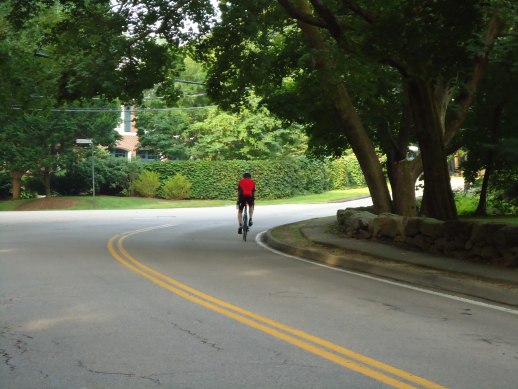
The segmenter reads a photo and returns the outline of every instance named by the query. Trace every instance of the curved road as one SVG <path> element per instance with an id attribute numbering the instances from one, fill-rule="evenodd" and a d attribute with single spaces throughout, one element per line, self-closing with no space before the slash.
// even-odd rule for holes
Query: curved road
<path id="1" fill-rule="evenodd" d="M 0 387 L 5 389 L 42 388 L 391 388 L 516 388 L 518 380 L 518 311 L 508 310 L 365 277 L 279 255 L 254 242 L 255 234 L 279 224 L 333 214 L 345 204 L 324 204 L 318 205 L 257 207 L 254 227 L 246 244 L 238 237 L 235 208 L 124 211 L 0 212 Z"/>

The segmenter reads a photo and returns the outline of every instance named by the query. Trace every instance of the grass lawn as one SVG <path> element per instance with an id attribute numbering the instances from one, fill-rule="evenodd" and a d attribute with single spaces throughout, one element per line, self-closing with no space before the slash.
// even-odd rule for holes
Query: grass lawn
<path id="1" fill-rule="evenodd" d="M 206 207 L 213 207 L 234 205 L 236 201 L 224 200 L 168 200 L 133 197 L 95 196 L 95 205 L 92 196 L 59 196 L 48 199 L 44 198 L 34 199 L 12 200 L 0 201 L 0 211 L 46 210 L 89 210 L 94 209 L 105 210 L 128 209 L 154 209 L 177 208 Z M 369 195 L 367 188 L 360 188 L 356 189 L 331 191 L 313 195 L 297 196 L 289 199 L 271 200 L 257 200 L 258 205 L 292 204 L 319 203 L 332 202 L 360 197 Z"/>
<path id="2" fill-rule="evenodd" d="M 503 223 L 514 224 L 518 224 L 518 216 L 510 215 L 489 215 L 484 217 L 476 216 L 460 216 L 459 218 L 464 221 L 478 221 L 488 223 L 488 222 Z"/>
<path id="3" fill-rule="evenodd" d="M 106 196 L 96 196 L 95 205 L 91 196 L 60 196 L 49 199 L 44 198 L 36 199 L 10 200 L 0 201 L 0 211 L 48 210 L 90 210 L 94 209 L 103 210 L 138 209 L 192 208 L 197 207 L 214 207 L 234 205 L 236 201 L 226 200 L 167 200 L 147 198 Z M 269 200 L 258 200 L 257 205 L 301 204 L 335 202 L 353 199 L 370 195 L 367 188 L 358 188 L 354 189 L 329 191 L 324 193 L 292 197 L 287 199 Z M 464 220 L 518 224 L 518 216 L 511 215 L 478 217 L 461 215 L 459 219 Z"/>

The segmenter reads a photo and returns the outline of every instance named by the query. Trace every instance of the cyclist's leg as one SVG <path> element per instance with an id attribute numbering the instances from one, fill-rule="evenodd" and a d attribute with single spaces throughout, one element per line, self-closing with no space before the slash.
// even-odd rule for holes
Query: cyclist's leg
<path id="1" fill-rule="evenodd" d="M 238 207 L 238 222 L 239 226 L 238 230 L 238 234 L 241 234 L 242 232 L 242 221 L 243 209 L 245 205 L 242 201 L 240 201 Z"/>
<path id="2" fill-rule="evenodd" d="M 254 207 L 254 200 L 253 196 L 250 200 L 249 205 L 249 225 L 252 226 L 253 224 L 252 217 L 253 219 Z"/>

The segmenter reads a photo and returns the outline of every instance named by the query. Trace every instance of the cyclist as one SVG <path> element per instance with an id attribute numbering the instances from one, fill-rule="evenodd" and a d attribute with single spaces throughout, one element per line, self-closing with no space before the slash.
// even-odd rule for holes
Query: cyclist
<path id="1" fill-rule="evenodd" d="M 249 206 L 249 226 L 252 226 L 253 224 L 252 218 L 254 209 L 255 189 L 255 182 L 253 181 L 250 173 L 246 172 L 243 176 L 243 178 L 239 181 L 237 191 L 238 189 L 238 199 L 237 203 L 238 207 L 238 221 L 239 223 L 238 234 L 242 234 L 243 225 L 242 224 L 242 215 L 244 207 L 248 204 Z"/>

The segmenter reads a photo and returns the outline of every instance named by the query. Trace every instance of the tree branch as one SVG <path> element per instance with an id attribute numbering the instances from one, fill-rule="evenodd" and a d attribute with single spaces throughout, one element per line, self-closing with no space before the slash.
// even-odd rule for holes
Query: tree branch
<path id="1" fill-rule="evenodd" d="M 356 4 L 353 0 L 343 0 L 342 3 L 355 14 L 361 18 L 365 21 L 370 24 L 373 24 L 375 20 L 374 21 L 374 16 L 369 13 Z"/>
<path id="2" fill-rule="evenodd" d="M 390 58 L 385 58 L 380 61 L 382 63 L 390 66 L 394 68 L 404 77 L 408 77 L 408 72 L 407 65 L 403 62 L 399 62 L 401 61 L 388 57 Z"/>
<path id="3" fill-rule="evenodd" d="M 317 18 L 310 14 L 302 11 L 289 0 L 277 0 L 279 4 L 283 7 L 290 17 L 308 24 L 314 26 L 328 29 L 326 22 L 319 18 Z"/>
<path id="4" fill-rule="evenodd" d="M 489 22 L 486 37 L 486 46 L 484 51 L 480 54 L 476 60 L 470 77 L 467 83 L 466 88 L 456 100 L 460 108 L 458 112 L 453 119 L 448 122 L 445 130 L 444 141 L 446 145 L 450 142 L 463 123 L 467 115 L 469 107 L 470 107 L 474 100 L 479 83 L 484 73 L 488 63 L 490 54 L 496 40 L 500 35 L 504 26 L 503 22 L 497 15 L 493 15 Z"/>
<path id="5" fill-rule="evenodd" d="M 337 41 L 341 39 L 342 31 L 343 33 L 341 26 L 340 26 L 336 17 L 327 7 L 322 4 L 317 0 L 309 0 L 313 6 L 316 12 L 325 22 L 327 26 L 326 27 L 330 33 L 333 38 Z"/>

